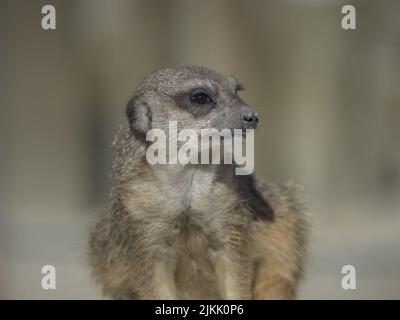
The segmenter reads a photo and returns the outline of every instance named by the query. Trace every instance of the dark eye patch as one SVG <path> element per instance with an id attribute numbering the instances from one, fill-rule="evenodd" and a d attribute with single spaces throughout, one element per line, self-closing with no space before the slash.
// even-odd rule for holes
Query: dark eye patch
<path id="1" fill-rule="evenodd" d="M 209 104 L 213 102 L 211 98 L 205 93 L 204 92 L 201 92 L 192 94 L 191 93 L 190 100 L 193 104 L 201 105 L 204 105 Z"/>
<path id="2" fill-rule="evenodd" d="M 216 93 L 212 92 L 207 88 L 197 88 L 186 92 L 182 92 L 175 96 L 174 99 L 177 106 L 197 116 L 201 116 L 206 114 L 210 112 L 211 110 L 215 108 L 216 104 Z"/>

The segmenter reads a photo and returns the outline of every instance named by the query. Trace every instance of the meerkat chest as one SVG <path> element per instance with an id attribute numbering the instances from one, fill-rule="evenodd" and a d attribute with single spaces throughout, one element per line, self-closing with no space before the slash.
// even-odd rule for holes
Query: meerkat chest
<path id="1" fill-rule="evenodd" d="M 226 185 L 216 182 L 215 175 L 206 169 L 190 169 L 175 175 L 161 176 L 156 180 L 158 184 L 156 187 L 158 194 L 154 207 L 151 211 L 157 214 L 148 217 L 165 225 L 171 238 L 175 238 L 177 234 L 183 232 L 188 236 L 192 235 L 195 230 L 207 235 L 207 238 L 212 238 L 223 233 L 229 220 L 231 220 L 230 211 L 234 206 L 236 198 Z"/>
<path id="2" fill-rule="evenodd" d="M 224 200 L 225 191 L 220 188 L 215 181 L 215 175 L 211 172 L 207 170 L 189 169 L 175 176 L 162 179 L 163 183 L 158 186 L 162 194 L 160 198 L 166 208 L 175 213 L 185 212 L 189 210 L 197 212 L 209 212 L 215 206 L 219 206 Z"/>
<path id="3" fill-rule="evenodd" d="M 186 249 L 197 248 L 193 251 L 205 252 L 210 245 L 224 242 L 227 237 L 227 226 L 235 218 L 233 212 L 237 198 L 227 185 L 220 182 L 216 182 L 215 175 L 204 169 L 189 169 L 183 172 L 172 174 L 167 171 L 156 172 L 156 179 L 149 180 L 133 184 L 134 194 L 130 199 L 130 211 L 145 221 L 150 233 L 159 238 L 161 244 L 165 243 L 178 245 L 182 243 L 187 244 Z M 145 201 L 149 194 L 153 195 L 150 201 Z M 156 225 L 157 234 L 153 233 Z"/>
<path id="4" fill-rule="evenodd" d="M 184 184 L 183 202 L 186 206 L 186 207 L 196 211 L 203 211 L 208 209 L 209 203 L 215 196 L 213 192 L 215 187 L 214 176 L 207 172 L 203 172 L 199 171 L 191 174 L 187 179 Z"/>

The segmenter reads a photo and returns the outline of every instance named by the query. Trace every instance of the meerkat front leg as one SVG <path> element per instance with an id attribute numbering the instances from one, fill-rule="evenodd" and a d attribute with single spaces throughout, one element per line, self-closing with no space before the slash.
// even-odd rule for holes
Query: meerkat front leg
<path id="1" fill-rule="evenodd" d="M 222 255 L 221 260 L 222 267 L 218 276 L 223 298 L 229 300 L 244 300 L 251 299 L 251 271 L 248 267 L 248 263 L 244 261 L 241 257 L 236 257 L 232 255 Z"/>
<path id="2" fill-rule="evenodd" d="M 173 265 L 166 263 L 168 262 L 163 260 L 155 262 L 151 284 L 148 291 L 144 292 L 144 299 L 150 299 L 171 300 L 178 299 L 177 295 L 175 282 L 174 275 Z"/>
<path id="3" fill-rule="evenodd" d="M 229 240 L 225 248 L 221 250 L 217 266 L 217 278 L 218 278 L 221 295 L 224 299 L 233 300 L 242 300 L 251 299 L 251 290 L 253 267 L 252 269 L 251 261 L 248 256 L 249 251 L 247 249 L 248 241 L 247 243 L 247 238 L 243 232 L 242 228 L 231 226 Z"/>

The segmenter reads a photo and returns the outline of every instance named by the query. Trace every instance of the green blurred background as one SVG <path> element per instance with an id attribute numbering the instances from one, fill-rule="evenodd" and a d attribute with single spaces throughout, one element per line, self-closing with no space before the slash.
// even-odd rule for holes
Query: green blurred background
<path id="1" fill-rule="evenodd" d="M 106 0 L 60 1 L 1 1 L 0 7 L 0 298 L 48 299 L 73 299 L 102 298 L 100 290 L 92 281 L 86 266 L 84 248 L 87 224 L 107 198 L 112 155 L 110 146 L 115 128 L 123 119 L 125 106 L 139 81 L 148 73 L 161 67 L 183 64 L 203 65 L 234 76 L 248 89 L 241 96 L 260 113 L 261 125 L 256 134 L 256 171 L 270 181 L 279 182 L 294 180 L 305 186 L 315 221 L 312 239 L 312 253 L 298 298 L 313 299 L 400 298 L 400 1 L 278 0 L 274 1 L 192 0 L 166 0 L 110 1 Z M 41 7 L 47 4 L 55 5 L 57 12 L 57 30 L 47 31 L 41 29 Z M 55 265 L 57 272 L 57 290 L 44 291 L 41 287 L 41 267 L 47 264 Z M 353 4 L 357 11 L 357 30 L 341 29 L 341 7 L 345 4 Z M 341 289 L 341 267 L 347 264 L 355 265 L 357 272 L 357 290 Z"/>

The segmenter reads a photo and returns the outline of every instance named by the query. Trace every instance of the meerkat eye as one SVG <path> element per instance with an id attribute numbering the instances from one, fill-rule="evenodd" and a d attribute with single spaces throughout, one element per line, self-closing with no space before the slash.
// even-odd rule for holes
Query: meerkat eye
<path id="1" fill-rule="evenodd" d="M 202 105 L 209 104 L 213 102 L 212 100 L 206 93 L 202 92 L 197 92 L 199 93 L 195 93 L 190 96 L 190 101 L 195 104 Z"/>

